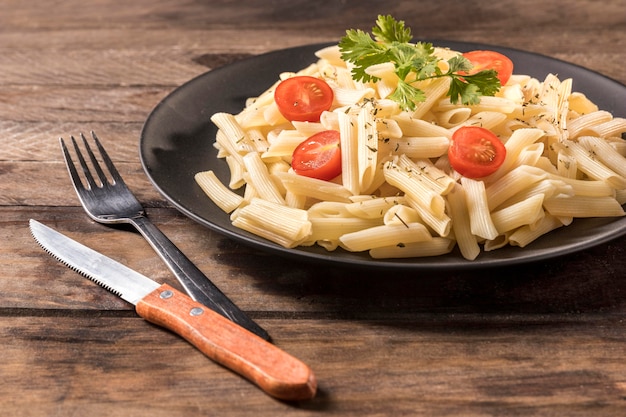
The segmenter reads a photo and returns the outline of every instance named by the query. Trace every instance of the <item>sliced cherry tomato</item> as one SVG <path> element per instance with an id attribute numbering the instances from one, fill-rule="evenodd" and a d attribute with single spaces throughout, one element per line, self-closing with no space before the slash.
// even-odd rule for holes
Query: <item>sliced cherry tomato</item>
<path id="1" fill-rule="evenodd" d="M 453 169 L 463 176 L 476 179 L 484 177 L 493 173 L 501 166 L 505 159 L 506 153 L 506 149 L 504 145 L 495 134 L 485 128 L 470 126 L 462 127 L 455 131 L 451 140 L 448 152 L 449 161 Z"/>
<path id="2" fill-rule="evenodd" d="M 513 72 L 513 62 L 506 56 L 498 52 L 487 50 L 477 50 L 463 53 L 463 56 L 471 62 L 474 66 L 470 73 L 473 74 L 485 70 L 493 69 L 497 72 L 497 76 L 500 81 L 501 85 L 505 85 L 507 83 Z"/>
<path id="3" fill-rule="evenodd" d="M 334 96 L 332 89 L 324 80 L 309 76 L 295 76 L 284 80 L 278 84 L 274 94 L 275 101 L 282 115 L 290 121 L 305 121 L 314 122 L 319 121 L 322 112 L 330 109 L 333 102 Z"/>
<path id="4" fill-rule="evenodd" d="M 341 172 L 341 162 L 340 135 L 338 131 L 334 130 L 326 130 L 318 133 L 310 137 L 297 146 L 293 153 L 292 160 L 292 167 L 296 174 L 328 181 L 338 176 Z"/>

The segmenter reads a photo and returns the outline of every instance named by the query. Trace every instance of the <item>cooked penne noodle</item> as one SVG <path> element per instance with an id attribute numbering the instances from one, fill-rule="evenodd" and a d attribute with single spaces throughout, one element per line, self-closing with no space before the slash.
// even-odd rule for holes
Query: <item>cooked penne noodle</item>
<path id="1" fill-rule="evenodd" d="M 293 121 L 292 124 L 294 128 L 302 137 L 307 138 L 327 129 L 321 122 L 309 122 Z M 288 132 L 290 130 L 284 130 Z"/>
<path id="2" fill-rule="evenodd" d="M 248 134 L 237 121 L 234 115 L 226 113 L 216 113 L 211 118 L 211 120 L 223 134 L 223 137 L 228 145 L 226 148 L 231 154 L 240 153 L 247 153 L 253 151 L 255 148 L 250 142 Z M 225 145 L 221 141 L 220 144 Z"/>
<path id="3" fill-rule="evenodd" d="M 594 111 L 594 112 L 582 115 L 574 119 L 568 120 L 567 127 L 569 134 L 571 140 L 581 135 L 590 133 L 593 127 L 612 120 L 612 114 L 606 111 Z"/>
<path id="4" fill-rule="evenodd" d="M 225 212 L 230 213 L 243 203 L 243 197 L 235 193 L 229 188 L 224 185 L 216 176 L 213 171 L 203 171 L 195 174 L 194 178 L 204 192 L 217 206 Z"/>
<path id="5" fill-rule="evenodd" d="M 336 217 L 311 217 L 309 220 L 312 226 L 311 233 L 308 239 L 315 241 L 330 241 L 339 240 L 344 235 L 370 229 L 374 227 L 383 225 L 381 219 L 372 219 Z"/>
<path id="6" fill-rule="evenodd" d="M 494 129 L 508 119 L 506 114 L 493 111 L 484 111 L 475 114 L 462 123 L 459 124 L 451 128 L 450 131 L 453 132 L 464 126 L 476 126 L 481 127 L 487 129 Z"/>
<path id="7" fill-rule="evenodd" d="M 387 197 L 375 198 L 368 195 L 367 199 L 350 203 L 345 205 L 346 210 L 353 216 L 367 219 L 382 218 L 389 209 L 397 205 L 405 203 L 404 197 Z"/>
<path id="8" fill-rule="evenodd" d="M 511 100 L 505 98 L 492 96 L 483 96 L 478 104 L 468 106 L 474 114 L 482 112 L 494 112 L 508 114 L 512 113 L 519 105 Z M 441 99 L 437 104 L 437 111 L 447 111 L 456 108 L 458 104 L 451 103 L 449 98 Z"/>
<path id="9" fill-rule="evenodd" d="M 617 152 L 610 144 L 598 137 L 586 136 L 578 138 L 578 142 L 584 147 L 607 167 L 622 177 L 626 177 L 626 158 Z"/>
<path id="10" fill-rule="evenodd" d="M 341 152 L 341 165 L 342 171 L 341 176 L 343 186 L 354 195 L 360 194 L 358 164 L 358 147 L 356 146 L 357 134 L 353 117 L 342 112 L 338 114 Z"/>
<path id="11" fill-rule="evenodd" d="M 574 195 L 593 197 L 615 197 L 616 191 L 614 188 L 610 187 L 608 183 L 604 181 L 588 180 L 581 180 L 565 177 L 553 175 L 550 175 L 550 178 L 564 183 L 571 187 L 573 196 Z"/>
<path id="12" fill-rule="evenodd" d="M 413 208 L 407 205 L 397 205 L 392 207 L 386 211 L 383 217 L 383 223 L 386 225 L 397 225 L 401 224 L 405 225 L 409 223 L 422 223 L 421 217 L 417 211 Z"/>
<path id="13" fill-rule="evenodd" d="M 448 150 L 450 140 L 444 136 L 432 137 L 407 137 L 405 136 L 389 142 L 394 147 L 396 154 L 405 155 L 412 158 L 435 158 L 445 154 Z"/>
<path id="14" fill-rule="evenodd" d="M 269 126 L 276 126 L 288 122 L 286 118 L 282 115 L 275 102 L 271 103 L 271 104 L 264 108 L 263 115 L 265 120 Z"/>
<path id="15" fill-rule="evenodd" d="M 578 171 L 578 167 L 577 160 L 572 156 L 565 153 L 560 150 L 557 155 L 557 172 L 561 177 L 568 178 L 576 178 Z"/>
<path id="16" fill-rule="evenodd" d="M 406 201 L 409 206 L 416 210 L 423 222 L 435 232 L 438 236 L 445 237 L 450 235 L 452 228 L 452 220 L 445 212 L 441 217 L 437 216 L 429 209 L 418 202 L 407 196 Z"/>
<path id="17" fill-rule="evenodd" d="M 562 221 L 558 218 L 550 215 L 544 215 L 534 227 L 526 226 L 521 227 L 514 231 L 508 238 L 509 244 L 515 246 L 524 247 L 526 246 L 541 236 L 564 225 Z"/>
<path id="18" fill-rule="evenodd" d="M 626 188 L 626 178 L 619 175 L 600 162 L 590 155 L 590 152 L 581 145 L 575 142 L 567 141 L 564 145 L 563 152 L 577 161 L 578 169 L 593 179 L 596 180 L 606 181 L 612 187 L 618 189 L 622 189 Z"/>
<path id="19" fill-rule="evenodd" d="M 460 124 L 466 121 L 470 118 L 472 112 L 470 108 L 466 107 L 459 107 L 448 110 L 442 112 L 437 114 L 437 121 L 440 126 L 447 128 L 451 128 Z"/>
<path id="20" fill-rule="evenodd" d="M 235 142 L 232 141 L 222 129 L 217 131 L 216 137 L 216 141 L 224 155 L 230 156 L 237 164 L 243 165 L 243 157 L 238 148 Z"/>
<path id="21" fill-rule="evenodd" d="M 514 195 L 500 204 L 495 210 L 514 205 L 536 196 L 540 195 L 544 199 L 560 196 L 564 197 L 576 195 L 573 189 L 569 184 L 562 181 L 551 179 L 546 179 L 538 182 Z"/>
<path id="22" fill-rule="evenodd" d="M 253 198 L 250 203 L 236 210 L 231 216 L 232 221 L 235 226 L 262 236 L 279 244 L 285 247 L 295 247 L 301 242 L 308 238 L 311 232 L 311 224 L 305 211 L 270 202 L 259 198 Z"/>
<path id="23" fill-rule="evenodd" d="M 544 201 L 544 206 L 547 211 L 554 216 L 573 217 L 579 218 L 590 217 L 612 217 L 625 215 L 624 209 L 613 197 L 608 197 L 570 196 L 572 197 L 561 197 L 551 198 Z"/>
<path id="24" fill-rule="evenodd" d="M 272 202 L 279 204 L 284 204 L 285 202 L 282 194 L 276 185 L 269 173 L 268 168 L 263 162 L 259 153 L 255 152 L 250 152 L 243 157 L 244 162 L 247 172 L 247 182 L 251 184 L 256 190 L 260 198 Z"/>
<path id="25" fill-rule="evenodd" d="M 426 241 L 406 244 L 375 248 L 374 248 L 369 251 L 369 255 L 375 259 L 390 258 L 413 258 L 437 256 L 446 254 L 451 252 L 454 247 L 455 240 L 439 237 L 434 237 L 431 239 Z"/>
<path id="26" fill-rule="evenodd" d="M 392 119 L 395 120 L 405 136 L 414 137 L 418 137 L 445 136 L 449 138 L 452 136 L 450 130 L 432 123 L 413 117 L 405 113 L 401 113 L 393 116 Z"/>
<path id="27" fill-rule="evenodd" d="M 376 122 L 373 113 L 372 105 L 368 102 L 360 111 L 357 118 L 357 155 L 358 177 L 359 183 L 358 192 L 367 189 L 373 183 L 375 175 L 378 157 L 378 133 L 376 127 Z"/>
<path id="28" fill-rule="evenodd" d="M 626 119 L 622 118 L 616 118 L 611 120 L 610 120 L 603 123 L 590 128 L 591 132 L 596 136 L 603 137 L 620 136 L 626 132 Z"/>
<path id="29" fill-rule="evenodd" d="M 278 159 L 283 159 L 291 161 L 291 157 L 296 147 L 306 140 L 307 136 L 302 135 L 299 131 L 291 130 L 282 130 L 269 144 L 266 150 L 262 151 L 261 158 L 265 161 L 274 161 Z"/>
<path id="30" fill-rule="evenodd" d="M 568 99 L 569 105 L 570 110 L 582 115 L 598 111 L 599 110 L 597 106 L 583 94 L 579 92 L 572 92 Z"/>
<path id="31" fill-rule="evenodd" d="M 516 166 L 515 164 L 521 152 L 527 147 L 531 145 L 541 138 L 545 134 L 541 129 L 519 129 L 513 132 L 510 138 L 505 142 L 506 154 L 505 160 L 495 173 L 485 180 L 490 182 L 504 175 Z"/>
<path id="32" fill-rule="evenodd" d="M 616 194 L 615 197 L 619 204 L 622 205 L 626 204 L 626 190 L 616 190 Z"/>
<path id="33" fill-rule="evenodd" d="M 421 83 L 419 87 L 426 94 L 426 99 L 422 102 L 416 104 L 416 109 L 412 112 L 412 117 L 418 119 L 422 118 L 432 107 L 439 99 L 445 95 L 449 88 L 450 82 L 449 78 L 441 78 L 430 81 Z"/>
<path id="34" fill-rule="evenodd" d="M 301 176 L 294 173 L 289 172 L 287 173 L 276 173 L 275 175 L 282 183 L 287 190 L 297 195 L 301 195 L 323 201 L 329 201 L 350 202 L 349 197 L 353 194 L 342 185 L 313 178 Z"/>
<path id="35" fill-rule="evenodd" d="M 406 223 L 408 224 L 388 225 L 376 226 L 350 233 L 346 233 L 339 238 L 342 246 L 346 249 L 353 252 L 358 252 L 380 247 L 402 245 L 409 243 L 421 242 L 431 240 L 432 236 L 426 227 L 420 223 Z"/>
<path id="36" fill-rule="evenodd" d="M 224 158 L 229 168 L 230 173 L 229 188 L 234 189 L 239 189 L 245 185 L 244 175 L 245 171 L 243 160 L 239 154 L 239 158 L 229 155 Z"/>
<path id="37" fill-rule="evenodd" d="M 532 228 L 536 226 L 537 222 L 545 215 L 542 206 L 544 198 L 539 194 L 491 213 L 491 218 L 495 227 L 499 234 L 503 234 L 522 226 L 527 225 Z"/>
<path id="38" fill-rule="evenodd" d="M 374 89 L 369 88 L 363 89 L 357 89 L 337 88 L 334 90 L 335 96 L 335 101 L 341 106 L 353 106 L 360 102 L 366 98 L 370 98 L 374 97 L 375 93 Z"/>
<path id="39" fill-rule="evenodd" d="M 434 166 L 430 160 L 425 158 L 413 160 L 405 154 L 399 156 L 397 162 L 400 167 L 418 176 L 424 185 L 440 195 L 444 195 L 450 192 L 454 186 L 455 180 L 443 171 Z"/>
<path id="40" fill-rule="evenodd" d="M 483 182 L 463 177 L 461 180 L 461 184 L 465 190 L 471 230 L 473 234 L 480 238 L 491 240 L 495 239 L 498 235 L 498 231 L 493 223 L 489 209 L 485 187 Z"/>
<path id="41" fill-rule="evenodd" d="M 366 70 L 367 74 L 381 79 L 382 80 L 386 80 L 398 83 L 398 77 L 395 72 L 395 68 L 394 64 L 390 62 L 386 62 L 369 66 Z"/>
<path id="42" fill-rule="evenodd" d="M 460 184 L 456 184 L 448 196 L 448 200 L 450 207 L 451 218 L 454 225 L 454 235 L 462 255 L 466 260 L 473 260 L 477 258 L 480 253 L 480 248 L 477 237 L 472 233 L 465 191 Z"/>
<path id="43" fill-rule="evenodd" d="M 337 66 L 341 66 L 345 67 L 345 62 L 341 58 L 341 54 L 338 45 L 333 45 L 321 49 L 315 52 L 315 54 L 319 59 L 327 61 L 330 65 Z"/>
<path id="44" fill-rule="evenodd" d="M 494 209 L 508 199 L 547 177 L 547 173 L 540 169 L 525 165 L 522 165 L 515 168 L 488 186 L 485 189 L 489 208 Z"/>
<path id="45" fill-rule="evenodd" d="M 307 196 L 299 194 L 295 194 L 287 189 L 285 195 L 285 202 L 288 207 L 296 208 L 301 209 L 305 209 L 307 202 Z"/>
<path id="46" fill-rule="evenodd" d="M 445 209 L 445 201 L 441 195 L 435 192 L 427 186 L 417 174 L 405 169 L 393 162 L 388 162 L 385 166 L 384 170 L 386 182 L 396 187 L 412 199 L 427 208 L 437 217 L 442 217 Z"/>

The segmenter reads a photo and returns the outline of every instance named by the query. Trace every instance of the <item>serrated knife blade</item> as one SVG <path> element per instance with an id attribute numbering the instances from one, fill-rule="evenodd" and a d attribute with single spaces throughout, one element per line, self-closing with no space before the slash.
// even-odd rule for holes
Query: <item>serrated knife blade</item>
<path id="1" fill-rule="evenodd" d="M 311 399 L 315 395 L 317 384 L 315 376 L 307 365 L 269 342 L 227 319 L 167 284 L 160 284 L 104 255 L 83 245 L 31 218 L 29 224 L 32 235 L 43 249 L 62 263 L 134 305 L 138 314 L 148 321 L 168 329 L 180 335 L 210 358 L 253 382 L 269 395 L 287 401 Z"/>

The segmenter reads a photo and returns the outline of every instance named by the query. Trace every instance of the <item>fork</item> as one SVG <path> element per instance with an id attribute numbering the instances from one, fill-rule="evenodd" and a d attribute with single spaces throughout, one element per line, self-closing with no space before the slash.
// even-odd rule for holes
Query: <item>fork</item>
<path id="1" fill-rule="evenodd" d="M 190 297 L 266 340 L 270 339 L 268 333 L 252 320 L 215 286 L 148 218 L 143 207 L 127 186 L 95 134 L 92 130 L 91 135 L 95 144 L 108 171 L 108 178 L 85 137 L 81 132 L 80 136 L 92 166 L 99 181 L 96 180 L 74 136 L 70 137 L 86 183 L 82 181 L 63 138 L 59 139 L 66 165 L 80 202 L 91 219 L 104 224 L 131 224 L 146 239 L 172 271 Z"/>

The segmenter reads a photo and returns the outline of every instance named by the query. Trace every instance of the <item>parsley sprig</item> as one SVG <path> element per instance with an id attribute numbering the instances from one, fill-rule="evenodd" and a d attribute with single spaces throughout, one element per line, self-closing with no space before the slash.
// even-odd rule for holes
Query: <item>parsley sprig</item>
<path id="1" fill-rule="evenodd" d="M 417 103 L 425 100 L 425 93 L 414 85 L 415 82 L 435 78 L 450 77 L 451 81 L 448 94 L 452 103 L 460 101 L 466 105 L 479 103 L 481 95 L 494 95 L 501 87 L 496 70 L 484 70 L 471 75 L 467 73 L 472 69 L 472 63 L 461 55 L 455 56 L 448 60 L 448 71 L 443 73 L 437 64 L 442 60 L 434 54 L 435 50 L 432 44 L 424 42 L 411 43 L 412 36 L 410 28 L 405 27 L 404 21 L 397 21 L 391 16 L 379 15 L 375 25 L 372 29 L 373 39 L 370 34 L 358 29 L 347 30 L 345 35 L 339 43 L 342 59 L 353 64 L 352 74 L 355 81 L 378 81 L 377 77 L 367 74 L 366 69 L 373 65 L 392 62 L 399 80 L 397 88 L 389 97 L 398 103 L 403 110 L 414 110 Z"/>

